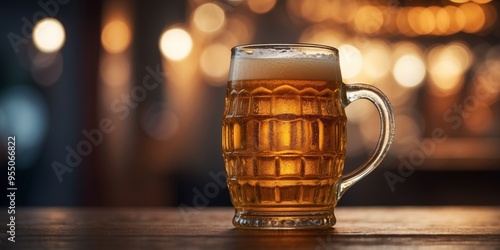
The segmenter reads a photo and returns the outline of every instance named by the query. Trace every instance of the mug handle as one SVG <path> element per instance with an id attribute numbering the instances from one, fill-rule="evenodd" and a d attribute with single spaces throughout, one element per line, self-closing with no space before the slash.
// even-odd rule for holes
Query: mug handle
<path id="1" fill-rule="evenodd" d="M 343 176 L 340 181 L 337 193 L 337 200 L 339 200 L 346 190 L 373 171 L 381 162 L 386 155 L 392 142 L 393 142 L 395 131 L 395 123 L 393 110 L 387 97 L 377 88 L 370 85 L 362 84 L 349 84 L 349 85 L 342 83 L 344 90 L 342 94 L 342 103 L 344 107 L 357 100 L 362 99 L 367 99 L 375 105 L 379 113 L 381 123 L 380 130 L 380 135 L 376 146 L 370 158 L 362 165 L 353 171 Z"/>

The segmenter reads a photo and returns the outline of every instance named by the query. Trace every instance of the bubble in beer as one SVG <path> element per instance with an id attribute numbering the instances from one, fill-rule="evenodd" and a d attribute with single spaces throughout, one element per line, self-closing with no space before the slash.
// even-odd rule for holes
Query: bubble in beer
<path id="1" fill-rule="evenodd" d="M 273 79 L 331 80 L 337 80 L 336 75 L 334 70 L 337 66 L 336 54 L 331 53 L 327 54 L 323 53 L 307 53 L 303 52 L 299 49 L 285 48 L 279 49 L 261 49 L 254 51 L 250 49 L 238 53 L 237 59 L 234 59 L 231 71 L 229 74 L 229 80 Z M 257 58 L 260 60 L 255 60 Z"/>

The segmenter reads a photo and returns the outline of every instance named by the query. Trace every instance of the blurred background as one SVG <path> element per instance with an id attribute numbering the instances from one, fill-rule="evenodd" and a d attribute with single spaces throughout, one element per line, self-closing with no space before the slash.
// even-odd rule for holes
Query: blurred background
<path id="1" fill-rule="evenodd" d="M 500 38 L 499 3 L 487 0 L 379 1 L 317 0 L 227 0 L 121 1 L 42 0 L 38 1 L 1 1 L 0 78 L 1 189 L 7 188 L 7 136 L 16 136 L 16 204 L 26 206 L 222 206 L 231 205 L 226 188 L 220 182 L 224 169 L 221 150 L 221 123 L 231 46 L 250 43 L 316 43 L 334 46 L 340 50 L 341 69 L 345 83 L 363 82 L 375 85 L 388 95 L 395 110 L 397 129 L 395 141 L 388 155 L 380 167 L 346 193 L 339 205 L 500 205 Z M 353 170 L 368 158 L 378 138 L 378 115 L 370 103 L 361 101 L 348 106 L 348 152 L 345 171 Z M 1 204 L 8 205 L 4 194 Z"/>

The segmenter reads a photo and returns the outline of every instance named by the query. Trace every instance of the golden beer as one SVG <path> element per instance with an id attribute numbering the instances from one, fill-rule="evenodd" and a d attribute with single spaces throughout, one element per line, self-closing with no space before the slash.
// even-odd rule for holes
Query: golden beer
<path id="1" fill-rule="evenodd" d="M 235 207 L 251 211 L 282 211 L 299 212 L 305 210 L 327 211 L 331 209 L 334 197 L 333 186 L 342 174 L 345 151 L 345 129 L 346 119 L 343 109 L 337 106 L 339 96 L 337 83 L 331 81 L 291 80 L 274 80 L 237 80 L 228 82 L 227 104 L 223 122 L 223 149 L 228 177 L 228 185 Z"/>
<path id="2" fill-rule="evenodd" d="M 327 228 L 336 224 L 333 210 L 341 193 L 340 189 L 346 149 L 346 116 L 344 110 L 343 88 L 336 54 L 320 53 L 311 48 L 309 54 L 299 53 L 291 48 L 262 48 L 234 47 L 225 102 L 225 108 L 222 123 L 222 148 L 231 200 L 236 210 L 233 224 L 238 227 L 251 228 L 285 229 L 300 228 Z"/>

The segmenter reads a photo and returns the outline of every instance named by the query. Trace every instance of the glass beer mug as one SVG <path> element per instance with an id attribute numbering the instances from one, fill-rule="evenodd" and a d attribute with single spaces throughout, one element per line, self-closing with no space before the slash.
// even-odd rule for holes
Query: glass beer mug
<path id="1" fill-rule="evenodd" d="M 395 128 L 393 112 L 387 97 L 375 87 L 363 84 L 353 84 L 347 85 L 342 82 L 337 49 L 327 46 L 307 44 L 259 44 L 233 47 L 222 125 L 222 145 L 229 192 L 235 211 L 233 222 L 235 227 L 262 229 L 297 229 L 330 228 L 335 224 L 334 208 L 342 195 L 348 188 L 374 170 L 385 156 L 393 139 Z M 349 174 L 343 174 L 344 161 L 346 152 L 346 118 L 344 107 L 359 99 L 367 99 L 375 105 L 380 115 L 381 124 L 379 140 L 371 157 L 361 166 Z"/>

